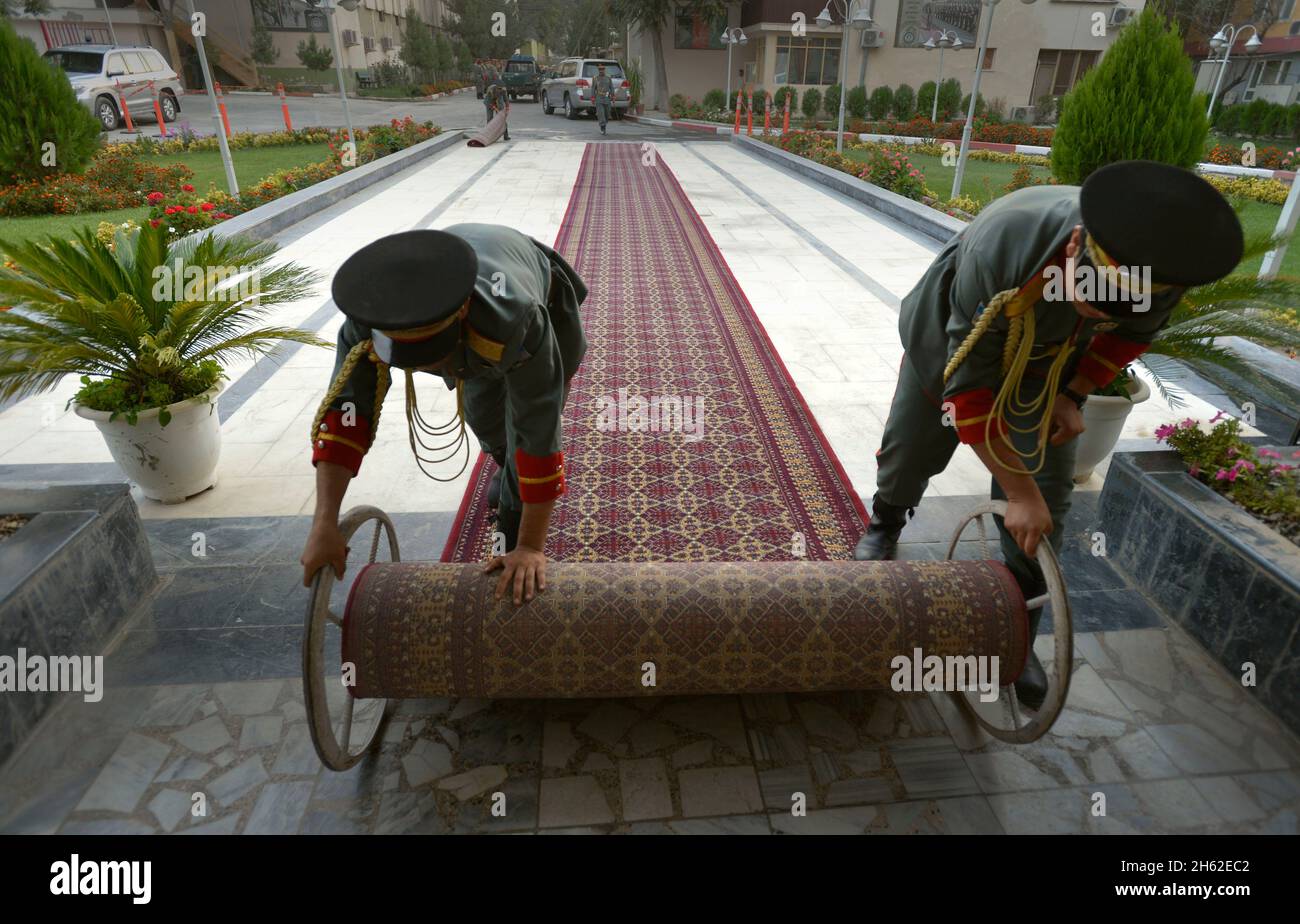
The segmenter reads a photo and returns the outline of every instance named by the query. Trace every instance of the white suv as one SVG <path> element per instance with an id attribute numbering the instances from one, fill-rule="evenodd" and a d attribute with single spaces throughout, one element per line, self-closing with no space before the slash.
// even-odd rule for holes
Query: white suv
<path id="1" fill-rule="evenodd" d="M 156 119 L 153 99 L 157 98 L 164 122 L 173 122 L 180 110 L 180 99 L 184 92 L 177 75 L 156 50 L 149 47 L 83 44 L 59 47 L 45 52 L 44 58 L 62 69 L 67 75 L 80 101 L 96 116 L 105 131 L 115 130 L 124 119 L 119 100 L 124 99 L 132 119 Z"/>
<path id="2" fill-rule="evenodd" d="M 593 84 L 599 66 L 603 64 L 607 74 L 613 82 L 614 92 L 611 113 L 614 118 L 621 118 L 630 105 L 630 84 L 619 62 L 611 59 L 566 58 L 556 67 L 556 75 L 541 84 L 541 101 L 545 114 L 551 114 L 559 107 L 568 119 L 576 119 L 579 113 L 586 112 L 594 115 L 596 111 Z"/>

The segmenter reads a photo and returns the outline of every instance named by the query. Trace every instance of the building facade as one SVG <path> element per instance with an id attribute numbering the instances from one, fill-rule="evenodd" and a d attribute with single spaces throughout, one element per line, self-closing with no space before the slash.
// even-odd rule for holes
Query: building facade
<path id="1" fill-rule="evenodd" d="M 849 27 L 846 44 L 841 0 L 830 0 L 831 26 L 816 24 L 827 0 L 746 0 L 731 5 L 726 19 L 707 24 L 681 10 L 662 36 L 670 92 L 700 100 L 707 91 L 726 86 L 728 45 L 721 40 L 724 29 L 738 26 L 747 41 L 731 46 L 731 91 L 742 85 L 772 91 L 783 85 L 824 88 L 841 80 L 841 57 L 848 87 L 911 86 L 914 90 L 939 76 L 939 52 L 924 48 L 925 41 L 946 34 L 960 39 L 961 47 L 943 51 L 942 78 L 957 78 L 966 94 L 971 88 L 982 18 L 990 14 L 990 7 L 975 0 L 855 0 L 850 17 L 864 9 L 872 16 L 870 28 Z M 1024 118 L 1042 96 L 1061 97 L 1098 61 L 1125 22 L 1141 10 L 1146 0 L 1038 0 L 1032 4 L 1003 0 L 992 8 L 993 21 L 980 92 L 988 100 L 1002 100 L 1008 114 L 1019 111 Z M 646 85 L 651 87 L 654 64 L 648 35 L 632 33 L 629 57 L 647 73 Z"/>
<path id="2" fill-rule="evenodd" d="M 1237 4 L 1224 23 L 1239 26 L 1225 67 L 1224 52 L 1210 47 L 1208 35 L 1191 34 L 1186 44 L 1187 53 L 1197 64 L 1197 91 L 1211 93 L 1222 70 L 1219 98 L 1227 105 L 1260 99 L 1287 105 L 1300 101 L 1300 1 L 1282 0 L 1277 7 L 1275 22 L 1253 21 L 1254 3 Z M 1259 47 L 1250 50 L 1246 45 L 1257 34 L 1261 41 Z"/>

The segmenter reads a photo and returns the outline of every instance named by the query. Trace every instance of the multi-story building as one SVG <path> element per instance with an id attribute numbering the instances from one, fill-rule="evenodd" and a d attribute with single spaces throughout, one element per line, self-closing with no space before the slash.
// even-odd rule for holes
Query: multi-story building
<path id="1" fill-rule="evenodd" d="M 830 0 L 831 26 L 816 24 L 827 0 L 746 0 L 731 5 L 726 19 L 706 24 L 682 9 L 661 36 L 670 91 L 696 98 L 727 83 L 727 45 L 721 40 L 725 27 L 740 27 L 746 43 L 732 46 L 732 89 L 744 85 L 771 90 L 783 85 L 824 88 L 841 81 L 842 15 L 841 0 Z M 1144 6 L 1146 0 L 1039 0 L 1031 4 L 1005 0 L 995 6 L 980 93 L 988 100 L 1003 99 L 1009 112 L 1033 106 L 1043 96 L 1061 97 L 1098 61 L 1124 23 Z M 870 28 L 849 27 L 845 73 L 848 87 L 909 84 L 914 89 L 939 75 L 939 54 L 924 47 L 927 40 L 945 35 L 960 39 L 961 47 L 943 52 L 943 78 L 957 78 L 965 93 L 971 88 L 982 17 L 990 15 L 990 8 L 975 0 L 855 0 L 853 14 L 865 9 L 873 19 Z M 648 35 L 632 33 L 630 56 L 646 72 L 646 87 L 652 86 L 654 62 Z"/>
<path id="2" fill-rule="evenodd" d="M 1219 97 L 1226 105 L 1260 99 L 1288 105 L 1300 98 L 1300 4 L 1295 0 L 1277 0 L 1262 8 L 1253 0 L 1234 4 L 1223 24 L 1238 26 L 1225 68 L 1224 49 L 1211 47 L 1210 39 L 1214 33 L 1197 31 L 1189 34 L 1185 47 L 1190 57 L 1197 62 L 1197 91 L 1210 93 L 1223 70 Z M 1247 45 L 1256 35 L 1260 40 L 1257 48 Z"/>
<path id="3" fill-rule="evenodd" d="M 233 85 L 268 84 L 282 79 L 287 85 L 316 81 L 297 58 L 298 43 L 315 37 L 318 44 L 330 49 L 330 18 L 336 17 L 343 67 L 349 73 L 366 72 L 384 62 L 399 62 L 408 6 L 414 8 L 428 27 L 439 30 L 449 15 L 446 0 L 362 0 L 354 12 L 340 8 L 330 15 L 296 0 L 107 0 L 107 16 L 104 0 L 51 0 L 48 12 L 33 15 L 19 14 L 11 18 L 20 35 L 30 38 L 40 51 L 59 45 L 86 42 L 151 45 L 164 52 L 189 86 L 197 84 L 190 17 L 191 7 L 205 16 L 206 43 L 219 78 Z M 254 29 L 266 29 L 276 56 L 273 64 L 259 64 L 253 60 Z"/>

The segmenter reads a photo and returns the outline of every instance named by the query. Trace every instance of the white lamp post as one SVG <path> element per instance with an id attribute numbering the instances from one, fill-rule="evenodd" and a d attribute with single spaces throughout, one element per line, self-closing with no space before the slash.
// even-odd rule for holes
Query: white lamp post
<path id="1" fill-rule="evenodd" d="M 965 46 L 955 32 L 940 31 L 938 42 L 932 35 L 922 46 L 929 51 L 939 49 L 939 63 L 932 108 L 932 123 L 937 122 L 937 102 L 942 79 L 943 51 L 950 46 L 954 51 Z"/>
<path id="2" fill-rule="evenodd" d="M 727 59 L 726 104 L 726 111 L 732 111 L 732 105 L 730 92 L 732 71 L 732 49 L 737 44 L 747 44 L 748 38 L 740 27 L 729 27 L 722 32 L 721 40 L 727 47 L 728 52 Z"/>
<path id="3" fill-rule="evenodd" d="M 982 32 L 977 52 L 977 58 L 967 117 L 964 125 L 959 156 L 954 177 L 951 198 L 957 198 L 960 194 L 971 137 L 974 118 L 979 94 L 983 65 L 988 46 L 994 9 L 1000 0 L 980 0 L 984 8 Z M 1025 5 L 1032 5 L 1036 0 L 1020 0 Z M 939 88 L 936 87 L 936 102 Z"/>
<path id="4" fill-rule="evenodd" d="M 193 36 L 205 85 L 205 90 L 210 102 L 211 112 L 215 128 L 215 132 L 221 154 L 229 192 L 234 197 L 239 197 L 239 189 L 228 144 L 213 87 L 213 82 L 204 44 L 205 29 L 197 29 L 197 25 L 192 25 Z M 193 0 L 187 0 L 191 23 L 195 24 L 195 13 Z"/>
<path id="5" fill-rule="evenodd" d="M 1251 24 L 1241 27 L 1225 24 L 1209 41 L 1210 47 L 1216 51 L 1222 50 L 1224 54 L 1210 98 L 1207 110 L 1207 117 L 1211 116 L 1231 54 L 1232 48 L 1238 36 L 1239 28 L 1250 29 L 1253 34 L 1246 42 L 1244 47 L 1246 52 L 1253 52 L 1262 46 L 1262 42 L 1255 27 Z"/>
<path id="6" fill-rule="evenodd" d="M 334 14 L 337 6 L 349 12 L 355 11 L 361 0 L 296 0 L 306 6 L 323 11 L 328 18 L 331 41 L 348 140 L 353 154 L 357 154 L 342 65 L 342 58 Z"/>
<path id="7" fill-rule="evenodd" d="M 824 28 L 834 23 L 830 10 L 833 2 L 844 18 L 839 66 L 840 74 L 839 86 L 840 86 L 836 150 L 842 154 L 845 117 L 845 105 L 847 93 L 847 42 L 851 27 L 860 31 L 875 25 L 868 11 L 870 0 L 861 0 L 863 6 L 849 16 L 857 0 L 827 0 L 826 6 L 816 19 L 817 24 Z M 864 47 L 863 56 L 867 53 Z"/>

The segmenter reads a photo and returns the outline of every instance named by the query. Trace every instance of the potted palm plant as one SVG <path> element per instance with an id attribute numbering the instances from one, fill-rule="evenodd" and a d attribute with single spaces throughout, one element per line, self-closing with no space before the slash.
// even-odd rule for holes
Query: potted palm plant
<path id="1" fill-rule="evenodd" d="M 626 72 L 630 86 L 629 103 L 635 115 L 644 115 L 644 106 L 642 98 L 643 84 L 643 76 L 639 67 L 635 64 L 629 62 Z"/>
<path id="2" fill-rule="evenodd" d="M 0 315 L 0 400 L 25 398 L 54 388 L 66 374 L 80 375 L 82 386 L 71 400 L 78 415 L 94 421 L 117 464 L 148 498 L 175 504 L 213 485 L 221 446 L 217 401 L 225 376 L 222 364 L 237 357 L 266 354 L 284 340 L 327 346 L 310 331 L 276 326 L 257 326 L 275 307 L 307 295 L 318 280 L 315 273 L 291 262 L 273 263 L 276 245 L 243 238 L 194 234 L 169 243 L 165 222 L 132 229 L 104 227 L 101 234 L 83 227 L 71 241 L 54 237 L 10 245 L 0 239 L 0 302 L 12 307 Z"/>
<path id="3" fill-rule="evenodd" d="M 1275 391 L 1273 384 L 1228 347 L 1215 341 L 1219 338 L 1240 337 L 1268 347 L 1293 347 L 1300 342 L 1300 279 L 1293 277 L 1260 278 L 1252 271 L 1242 271 L 1241 266 L 1260 257 L 1285 239 L 1268 233 L 1247 235 L 1242 263 L 1236 272 L 1214 283 L 1187 290 L 1164 327 L 1138 362 L 1149 372 L 1159 393 L 1174 407 L 1182 406 L 1181 396 L 1167 382 L 1181 363 L 1213 376 L 1214 366 L 1233 372 L 1268 394 Z M 1128 368 L 1108 387 L 1089 397 L 1084 407 L 1085 432 L 1079 438 L 1075 476 L 1076 482 L 1086 481 L 1094 466 L 1110 454 L 1118 440 L 1125 421 L 1134 404 L 1147 400 L 1151 391 Z"/>

